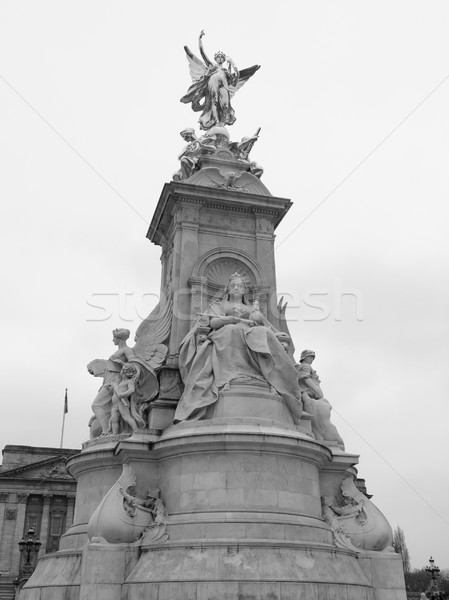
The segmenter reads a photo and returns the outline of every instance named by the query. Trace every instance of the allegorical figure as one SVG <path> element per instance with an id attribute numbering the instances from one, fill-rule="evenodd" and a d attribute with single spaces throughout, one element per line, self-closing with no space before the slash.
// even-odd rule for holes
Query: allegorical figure
<path id="1" fill-rule="evenodd" d="M 113 434 L 119 433 L 121 419 L 131 427 L 133 431 L 137 431 L 139 427 L 145 426 L 143 420 L 136 414 L 137 420 L 131 415 L 131 398 L 136 390 L 136 380 L 138 373 L 136 366 L 130 363 L 125 363 L 120 374 L 121 379 L 119 383 L 111 382 L 108 386 L 113 391 L 112 402 L 112 407 L 110 421 L 110 427 Z"/>
<path id="2" fill-rule="evenodd" d="M 180 135 L 187 144 L 182 150 L 178 158 L 181 164 L 180 170 L 174 174 L 173 179 L 176 181 L 183 181 L 189 178 L 199 167 L 199 159 L 204 154 L 215 152 L 216 148 L 213 144 L 213 139 L 202 136 L 199 140 L 196 136 L 193 128 L 186 128 L 180 132 Z"/>
<path id="3" fill-rule="evenodd" d="M 162 299 L 152 312 L 138 327 L 135 337 L 135 346 L 131 349 L 126 342 L 130 335 L 130 330 L 121 328 L 113 330 L 113 341 L 119 349 L 106 360 L 96 359 L 87 364 L 88 372 L 96 377 L 103 377 L 103 382 L 92 405 L 92 409 L 96 418 L 95 429 L 101 428 L 101 435 L 123 432 L 128 424 L 135 431 L 137 426 L 144 427 L 145 423 L 142 413 L 145 408 L 158 394 L 159 386 L 157 374 L 165 359 L 168 349 L 164 343 L 170 332 L 172 312 L 172 303 L 171 299 Z"/>
<path id="4" fill-rule="evenodd" d="M 118 347 L 117 351 L 112 354 L 107 361 L 106 367 L 102 373 L 95 372 L 95 360 L 87 365 L 88 371 L 95 376 L 103 374 L 103 383 L 99 390 L 97 395 L 92 404 L 92 410 L 97 418 L 102 430 L 102 435 L 106 435 L 110 429 L 110 421 L 112 409 L 112 399 L 114 392 L 113 386 L 119 384 L 121 378 L 120 373 L 123 365 L 131 360 L 134 356 L 133 350 L 129 348 L 126 342 L 130 335 L 129 329 L 119 328 L 113 330 L 113 343 Z"/>
<path id="5" fill-rule="evenodd" d="M 188 59 L 190 72 L 193 82 L 187 92 L 180 100 L 184 103 L 191 103 L 193 111 L 202 113 L 199 120 L 201 130 L 207 130 L 214 126 L 232 125 L 236 119 L 231 103 L 231 98 L 254 73 L 260 68 L 258 65 L 239 71 L 232 60 L 221 51 L 217 52 L 214 56 L 215 63 L 211 61 L 205 53 L 202 42 L 202 38 L 205 34 L 202 30 L 199 37 L 199 48 L 203 61 L 194 55 L 186 45 L 184 48 Z"/>
<path id="6" fill-rule="evenodd" d="M 284 399 L 291 413 L 295 424 L 299 423 L 302 407 L 296 369 L 276 335 L 276 331 L 257 308 L 250 305 L 246 298 L 246 286 L 241 276 L 235 272 L 228 280 L 222 300 L 212 303 L 203 317 L 207 319 L 210 332 L 203 343 L 198 346 L 195 333 L 199 325 L 193 327 L 181 344 L 179 358 L 180 371 L 185 387 L 175 414 L 175 422 L 200 419 L 206 416 L 207 408 L 218 400 L 218 388 L 227 388 L 233 380 L 258 380 L 268 382 Z"/>
<path id="7" fill-rule="evenodd" d="M 297 366 L 298 372 L 298 380 L 301 391 L 301 397 L 303 404 L 305 410 L 312 415 L 312 430 L 317 440 L 334 441 L 344 450 L 344 443 L 336 428 L 331 422 L 330 418 L 331 412 L 331 405 L 324 397 L 320 384 L 320 380 L 315 370 L 313 370 L 311 365 L 315 358 L 315 352 L 311 350 L 305 350 L 301 353 L 300 362 Z"/>

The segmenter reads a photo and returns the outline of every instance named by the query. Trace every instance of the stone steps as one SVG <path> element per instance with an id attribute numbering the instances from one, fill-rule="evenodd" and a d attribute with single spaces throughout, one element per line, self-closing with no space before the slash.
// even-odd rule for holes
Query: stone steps
<path id="1" fill-rule="evenodd" d="M 14 600 L 15 596 L 15 588 L 14 584 L 10 581 L 1 581 L 1 578 L 0 581 L 0 600 Z"/>

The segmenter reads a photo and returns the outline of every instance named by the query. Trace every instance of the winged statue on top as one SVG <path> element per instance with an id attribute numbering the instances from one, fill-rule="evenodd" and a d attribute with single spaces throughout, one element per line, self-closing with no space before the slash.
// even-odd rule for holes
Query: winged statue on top
<path id="1" fill-rule="evenodd" d="M 208 130 L 215 126 L 232 125 L 236 119 L 234 110 L 231 105 L 231 98 L 261 66 L 257 65 L 239 71 L 230 57 L 219 51 L 214 55 L 214 62 L 207 57 L 201 40 L 205 34 L 202 30 L 199 37 L 199 48 L 203 61 L 194 55 L 188 47 L 184 46 L 193 83 L 189 88 L 187 92 L 180 100 L 185 104 L 191 103 L 193 111 L 202 113 L 199 120 L 201 130 Z"/>
<path id="2" fill-rule="evenodd" d="M 118 348 L 107 360 L 95 359 L 87 365 L 88 372 L 97 377 L 103 377 L 103 382 L 92 405 L 94 416 L 90 423 L 92 437 L 118 433 L 130 428 L 135 431 L 145 427 L 144 411 L 152 400 L 156 398 L 159 392 L 158 372 L 165 360 L 169 348 L 164 344 L 170 332 L 172 316 L 172 298 L 161 301 L 152 312 L 138 327 L 135 336 L 135 345 L 132 349 L 126 342 L 130 335 L 130 330 L 121 328 L 113 330 L 113 342 Z M 97 433 L 92 434 L 95 425 Z"/>

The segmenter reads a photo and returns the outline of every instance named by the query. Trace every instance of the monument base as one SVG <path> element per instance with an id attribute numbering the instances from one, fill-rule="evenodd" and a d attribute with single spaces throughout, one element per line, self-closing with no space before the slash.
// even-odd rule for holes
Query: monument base
<path id="1" fill-rule="evenodd" d="M 213 419 L 171 426 L 158 436 L 153 432 L 143 435 L 96 440 L 87 443 L 81 454 L 70 459 L 69 468 L 78 479 L 78 486 L 74 525 L 62 538 L 60 552 L 41 558 L 35 572 L 21 592 L 21 600 L 297 600 L 406 600 L 400 557 L 390 553 L 353 551 L 336 546 L 331 527 L 322 517 L 321 494 L 335 495 L 357 461 L 357 457 L 317 442 L 302 430 L 304 425 L 282 425 L 273 421 L 249 417 L 226 418 L 223 414 Z M 87 525 L 92 514 L 119 477 L 123 463 L 134 469 L 137 481 L 137 496 L 144 497 L 146 489 L 158 487 L 168 512 L 167 537 L 157 543 L 110 544 L 87 538 Z M 218 404 L 218 414 L 226 409 Z"/>

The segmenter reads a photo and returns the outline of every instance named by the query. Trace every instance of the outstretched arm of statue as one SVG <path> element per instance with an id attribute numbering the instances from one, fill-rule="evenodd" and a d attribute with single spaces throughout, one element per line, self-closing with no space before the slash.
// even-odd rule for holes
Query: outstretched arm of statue
<path id="1" fill-rule="evenodd" d="M 213 66 L 213 64 L 210 60 L 205 53 L 202 41 L 202 38 L 205 34 L 204 30 L 202 30 L 199 36 L 199 49 L 202 57 L 207 67 Z"/>

